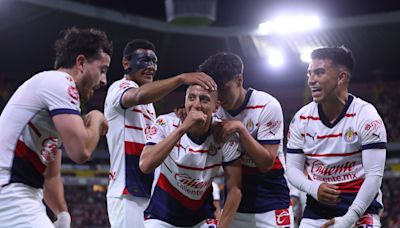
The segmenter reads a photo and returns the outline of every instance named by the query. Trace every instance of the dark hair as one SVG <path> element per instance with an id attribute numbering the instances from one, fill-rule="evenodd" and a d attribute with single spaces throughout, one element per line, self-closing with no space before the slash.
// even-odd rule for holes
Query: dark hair
<path id="1" fill-rule="evenodd" d="M 134 53 L 137 49 L 149 49 L 154 51 L 155 52 L 156 50 L 155 45 L 149 41 L 148 40 L 140 39 L 134 39 L 126 44 L 126 45 L 123 52 L 123 57 L 127 58 L 129 60 L 130 58 Z"/>
<path id="2" fill-rule="evenodd" d="M 311 59 L 328 59 L 332 60 L 333 65 L 338 66 L 346 67 L 351 75 L 353 72 L 354 64 L 354 60 L 352 54 L 350 50 L 343 46 L 339 47 L 329 47 L 316 49 L 312 51 L 311 55 Z"/>
<path id="3" fill-rule="evenodd" d="M 243 73 L 243 62 L 241 58 L 237 55 L 233 53 L 227 52 L 219 52 L 207 58 L 203 63 L 199 65 L 198 70 L 199 72 L 203 72 L 207 74 L 214 79 L 218 86 L 220 86 L 227 81 L 231 80 L 236 76 Z"/>
<path id="4" fill-rule="evenodd" d="M 80 29 L 73 27 L 60 32 L 64 34 L 63 38 L 59 39 L 55 42 L 55 48 L 56 56 L 54 65 L 55 69 L 62 68 L 71 68 L 75 65 L 76 57 L 82 54 L 90 61 L 100 58 L 100 52 L 103 51 L 111 57 L 113 51 L 112 42 L 108 40 L 106 33 L 103 31 L 91 28 L 87 29 Z"/>

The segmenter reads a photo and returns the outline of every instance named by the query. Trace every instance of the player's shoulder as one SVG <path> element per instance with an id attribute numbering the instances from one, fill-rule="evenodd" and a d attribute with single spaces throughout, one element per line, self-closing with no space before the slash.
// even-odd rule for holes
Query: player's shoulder
<path id="1" fill-rule="evenodd" d="M 165 114 L 164 114 L 157 117 L 157 119 L 155 123 L 161 126 L 174 125 L 179 125 L 181 121 L 179 117 L 173 112 Z"/>
<path id="2" fill-rule="evenodd" d="M 309 103 L 300 108 L 295 114 L 294 117 L 296 119 L 306 118 L 310 118 L 313 117 L 318 118 L 318 104 L 315 102 L 313 101 Z"/>
<path id="3" fill-rule="evenodd" d="M 48 85 L 53 87 L 58 84 L 59 83 L 63 83 L 70 84 L 75 86 L 75 82 L 73 78 L 68 74 L 64 72 L 53 70 L 48 70 L 50 71 L 46 71 L 40 72 L 34 75 L 30 80 L 35 81 L 42 84 L 42 86 L 44 86 Z M 58 83 L 57 84 L 53 84 L 56 83 Z"/>
<path id="4" fill-rule="evenodd" d="M 275 97 L 270 94 L 266 92 L 257 90 L 252 88 L 249 89 L 249 90 L 251 93 L 250 102 L 261 102 L 265 103 L 274 102 L 280 103 L 279 102 Z"/>
<path id="5" fill-rule="evenodd" d="M 374 105 L 367 101 L 366 101 L 359 97 L 357 97 L 353 95 L 351 95 L 353 98 L 353 103 L 352 101 L 354 108 L 355 109 L 359 110 L 366 109 L 375 109 Z"/>

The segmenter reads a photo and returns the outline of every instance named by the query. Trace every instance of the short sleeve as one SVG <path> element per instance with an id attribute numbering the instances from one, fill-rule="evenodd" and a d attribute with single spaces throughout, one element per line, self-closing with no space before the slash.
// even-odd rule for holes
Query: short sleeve
<path id="1" fill-rule="evenodd" d="M 369 104 L 364 107 L 360 113 L 365 113 L 360 116 L 360 122 L 358 131 L 361 139 L 362 149 L 372 149 L 376 148 L 381 149 L 385 149 L 387 142 L 387 135 L 384 123 L 382 119 L 379 115 L 375 107 Z"/>
<path id="2" fill-rule="evenodd" d="M 52 117 L 59 114 L 73 114 L 80 115 L 80 100 L 79 93 L 77 89 L 74 81 L 72 77 L 68 75 L 60 75 L 55 73 L 50 75 L 44 80 L 40 86 L 41 92 L 39 93 L 42 98 L 45 105 L 48 109 Z"/>
<path id="3" fill-rule="evenodd" d="M 120 81 L 119 84 L 114 87 L 112 91 L 108 94 L 109 98 L 109 102 L 110 102 L 112 107 L 126 109 L 130 107 L 124 107 L 122 104 L 122 98 L 125 92 L 126 92 L 130 89 L 134 88 L 138 88 L 138 85 L 134 82 L 123 79 L 123 80 Z"/>
<path id="4" fill-rule="evenodd" d="M 283 138 L 283 132 L 284 128 L 283 119 L 283 114 L 281 106 L 279 102 L 275 98 L 265 106 L 262 111 L 260 115 L 259 122 L 259 127 L 257 135 L 257 140 L 262 144 L 279 144 Z"/>
<path id="5" fill-rule="evenodd" d="M 147 132 L 146 135 L 146 145 L 152 145 L 156 144 L 160 142 L 167 137 L 168 127 L 169 122 L 168 124 L 166 117 L 162 115 L 163 116 L 159 116 L 154 123 Z"/>
<path id="6" fill-rule="evenodd" d="M 301 127 L 300 116 L 298 112 L 293 118 L 290 123 L 289 128 L 287 135 L 287 152 L 290 153 L 303 153 L 303 148 L 304 140 L 304 136 L 302 136 L 300 128 Z"/>
<path id="7" fill-rule="evenodd" d="M 228 165 L 234 161 L 240 158 L 242 154 L 240 144 L 239 138 L 237 134 L 233 134 L 226 140 L 221 149 L 222 150 L 223 158 L 223 165 Z"/>

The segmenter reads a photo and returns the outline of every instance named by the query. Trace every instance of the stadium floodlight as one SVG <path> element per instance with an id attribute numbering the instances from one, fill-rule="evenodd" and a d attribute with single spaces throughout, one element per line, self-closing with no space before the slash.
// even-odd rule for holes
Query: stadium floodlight
<path id="1" fill-rule="evenodd" d="M 307 49 L 305 49 L 300 52 L 300 58 L 302 62 L 309 63 L 311 62 L 311 53 L 313 49 L 309 48 Z"/>
<path id="2" fill-rule="evenodd" d="M 281 51 L 277 50 L 269 50 L 267 56 L 268 54 L 268 62 L 271 66 L 275 67 L 279 67 L 283 65 L 284 63 L 284 57 Z"/>
<path id="3" fill-rule="evenodd" d="M 312 30 L 320 28 L 321 23 L 319 17 L 315 16 L 280 16 L 270 21 L 259 24 L 259 28 L 258 33 L 263 35 L 274 34 L 288 34 L 298 32 L 303 32 Z"/>

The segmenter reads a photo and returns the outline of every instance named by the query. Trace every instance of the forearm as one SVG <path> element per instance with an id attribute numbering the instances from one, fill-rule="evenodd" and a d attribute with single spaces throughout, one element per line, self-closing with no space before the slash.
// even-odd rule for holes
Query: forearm
<path id="1" fill-rule="evenodd" d="M 253 160 L 258 168 L 264 171 L 266 171 L 272 168 L 276 158 L 277 154 L 277 149 L 276 151 L 270 150 L 266 148 L 262 145 L 255 139 L 251 136 L 247 129 L 243 128 L 238 131 L 238 132 L 240 136 L 241 144 L 242 145 L 244 150 L 249 157 Z M 278 145 L 275 146 L 278 147 Z"/>
<path id="2" fill-rule="evenodd" d="M 44 200 L 46 204 L 52 211 L 55 215 L 59 214 L 59 213 L 64 211 L 68 211 L 67 203 L 66 202 L 64 196 L 64 187 L 61 178 L 61 176 L 54 176 L 56 177 L 46 178 L 44 184 Z"/>
<path id="3" fill-rule="evenodd" d="M 240 203 L 242 195 L 241 192 L 242 191 L 238 188 L 232 188 L 234 189 L 229 189 L 227 193 L 227 197 L 224 206 L 218 227 L 222 228 L 227 227 L 229 227 L 232 221 L 234 216 L 236 213 Z"/>
<path id="4" fill-rule="evenodd" d="M 143 104 L 147 104 L 152 103 L 159 100 L 174 90 L 178 87 L 183 84 L 182 76 L 181 75 L 173 77 L 145 84 L 136 89 L 131 89 L 126 92 L 123 97 L 123 105 L 126 107 L 132 107 L 136 105 Z"/>
<path id="5" fill-rule="evenodd" d="M 143 173 L 149 173 L 157 167 L 164 161 L 171 151 L 176 144 L 180 139 L 187 131 L 180 125 L 175 131 L 160 142 L 156 144 L 150 146 L 145 146 L 145 147 L 140 157 L 139 167 Z"/>
<path id="6" fill-rule="evenodd" d="M 303 154 L 297 154 L 287 153 L 287 176 L 289 180 L 291 185 L 292 185 L 298 189 L 305 192 L 310 195 L 317 200 L 318 191 L 319 185 L 322 183 L 312 181 L 308 179 L 304 173 L 304 168 L 305 158 Z"/>

